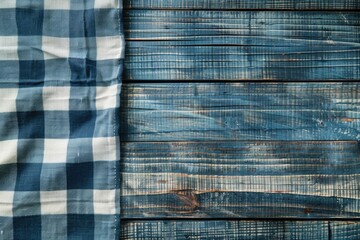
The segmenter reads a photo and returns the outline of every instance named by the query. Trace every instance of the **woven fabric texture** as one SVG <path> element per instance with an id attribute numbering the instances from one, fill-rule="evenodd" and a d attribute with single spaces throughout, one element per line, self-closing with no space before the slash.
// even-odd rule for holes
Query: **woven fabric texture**
<path id="1" fill-rule="evenodd" d="M 119 199 L 120 194 L 119 165 L 120 154 L 118 113 L 124 46 L 121 18 L 122 0 L 0 0 L 0 240 L 23 239 L 117 239 L 119 235 L 120 212 Z"/>

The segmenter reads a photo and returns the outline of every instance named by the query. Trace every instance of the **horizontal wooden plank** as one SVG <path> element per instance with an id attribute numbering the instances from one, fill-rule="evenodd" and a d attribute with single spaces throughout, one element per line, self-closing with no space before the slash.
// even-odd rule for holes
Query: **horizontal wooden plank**
<path id="1" fill-rule="evenodd" d="M 228 0 L 224 1 L 214 0 L 142 0 L 129 0 L 124 2 L 124 8 L 129 9 L 200 9 L 273 9 L 282 10 L 286 9 L 293 10 L 339 10 L 358 9 L 360 8 L 360 4 L 358 0 Z"/>
<path id="2" fill-rule="evenodd" d="M 344 240 L 342 239 L 351 240 L 356 240 L 360 239 L 360 222 L 356 221 L 357 222 L 351 221 L 353 222 L 341 222 L 333 221 L 335 222 L 330 222 L 331 239 L 338 240 Z"/>
<path id="3" fill-rule="evenodd" d="M 360 14 L 353 12 L 279 12 L 265 11 L 255 12 L 233 11 L 168 11 L 132 10 L 125 13 L 125 28 L 127 44 L 125 66 L 125 79 L 132 80 L 263 80 L 295 81 L 302 80 L 312 81 L 333 80 L 360 80 Z"/>
<path id="4" fill-rule="evenodd" d="M 282 141 L 278 142 L 272 141 L 250 142 L 239 141 L 235 142 L 218 142 L 158 142 L 150 143 L 144 142 L 122 143 L 122 218 L 160 218 L 164 217 L 193 218 L 240 218 L 334 218 L 360 217 L 360 193 L 359 189 L 360 177 L 360 150 L 358 142 L 310 142 L 304 141 L 296 142 Z"/>
<path id="5" fill-rule="evenodd" d="M 221 140 L 360 140 L 360 106 L 359 102 L 360 92 L 360 83 L 356 82 L 349 83 L 193 83 L 149 84 L 125 84 L 123 88 L 122 101 L 122 141 L 166 141 Z"/>
<path id="6" fill-rule="evenodd" d="M 293 222 L 279 221 L 196 221 L 127 221 L 123 223 L 121 233 L 121 239 L 170 239 L 174 240 L 187 239 L 230 239 L 253 240 L 265 239 L 282 240 L 307 240 L 336 239 L 340 240 L 341 238 L 335 238 L 329 237 L 329 223 L 325 221 L 311 221 L 307 222 L 295 221 Z M 349 234 L 343 234 L 346 236 L 352 236 Z M 342 238 L 344 239 L 356 239 L 354 238 Z"/>

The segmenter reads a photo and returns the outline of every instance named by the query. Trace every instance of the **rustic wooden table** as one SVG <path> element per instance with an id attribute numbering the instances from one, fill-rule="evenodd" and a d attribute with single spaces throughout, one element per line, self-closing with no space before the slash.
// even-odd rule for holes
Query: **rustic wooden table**
<path id="1" fill-rule="evenodd" d="M 360 32 L 360 0 L 124 0 L 126 47 L 124 83 L 122 95 L 122 239 L 360 239 L 360 144 Z"/>

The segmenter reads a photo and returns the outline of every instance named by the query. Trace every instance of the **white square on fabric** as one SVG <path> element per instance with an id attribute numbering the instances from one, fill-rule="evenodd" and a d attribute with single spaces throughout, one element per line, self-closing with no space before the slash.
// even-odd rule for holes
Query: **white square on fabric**
<path id="1" fill-rule="evenodd" d="M 67 214 L 67 192 L 66 190 L 62 190 L 60 191 L 41 191 L 40 194 L 41 214 L 44 215 L 66 214 Z"/>
<path id="2" fill-rule="evenodd" d="M 116 159 L 116 151 L 117 153 L 116 146 L 116 138 L 114 137 L 105 137 L 103 138 L 93 138 L 93 160 L 96 161 L 115 161 Z"/>
<path id="3" fill-rule="evenodd" d="M 16 112 L 16 100 L 18 93 L 18 89 L 14 88 L 0 88 L 0 103 L 1 101 L 0 108 L 0 112 L 4 113 L 5 112 Z"/>
<path id="4" fill-rule="evenodd" d="M 69 109 L 70 88 L 71 87 L 44 87 L 43 90 L 43 105 L 44 111 L 68 111 Z"/>
<path id="5" fill-rule="evenodd" d="M 44 59 L 54 59 L 65 58 L 69 58 L 70 54 L 70 39 L 68 38 L 51 37 L 47 36 L 43 36 L 42 39 L 42 50 L 44 54 Z"/>
<path id="6" fill-rule="evenodd" d="M 95 0 L 94 8 L 119 8 L 119 0 Z"/>
<path id="7" fill-rule="evenodd" d="M 0 36 L 0 60 L 18 60 L 18 37 L 16 36 Z"/>
<path id="8" fill-rule="evenodd" d="M 96 87 L 96 108 L 97 110 L 101 110 L 113 108 L 116 108 L 117 102 L 118 86 L 116 85 L 111 85 L 113 86 L 103 87 Z"/>
<path id="9" fill-rule="evenodd" d="M 0 9 L 5 8 L 16 8 L 16 0 L 1 0 L 0 3 Z"/>
<path id="10" fill-rule="evenodd" d="M 0 159 L 0 165 L 7 164 L 16 163 L 17 161 L 17 146 L 18 140 L 6 140 L 4 141 L 0 141 L 0 152 L 1 150 Z"/>
<path id="11" fill-rule="evenodd" d="M 52 10 L 50 9 L 59 10 L 69 10 L 70 8 L 70 0 L 44 0 L 44 9 L 47 10 Z"/>
<path id="12" fill-rule="evenodd" d="M 44 158 L 43 162 L 46 163 L 66 163 L 67 157 L 67 151 L 69 139 L 45 139 L 44 142 Z"/>
<path id="13" fill-rule="evenodd" d="M 122 56 L 123 42 L 121 37 L 119 36 L 109 36 L 107 37 L 98 37 L 96 38 L 97 52 L 96 51 L 97 56 L 97 60 L 103 60 L 120 59 Z"/>
<path id="14" fill-rule="evenodd" d="M 115 190 L 94 190 L 93 192 L 94 210 L 94 214 L 107 214 L 105 215 L 111 214 L 115 214 L 116 212 L 115 199 L 116 194 Z"/>
<path id="15" fill-rule="evenodd" d="M 0 191 L 0 217 L 12 217 L 13 215 L 13 204 L 14 192 L 12 191 Z"/>

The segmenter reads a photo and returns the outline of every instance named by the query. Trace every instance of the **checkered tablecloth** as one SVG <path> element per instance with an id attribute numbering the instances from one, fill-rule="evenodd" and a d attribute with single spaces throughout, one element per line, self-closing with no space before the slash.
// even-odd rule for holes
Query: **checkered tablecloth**
<path id="1" fill-rule="evenodd" d="M 124 41 L 121 20 L 122 0 L 0 0 L 0 240 L 23 239 L 116 239 L 119 234 L 119 220 L 120 216 L 119 201 L 119 125 L 118 116 Z"/>

